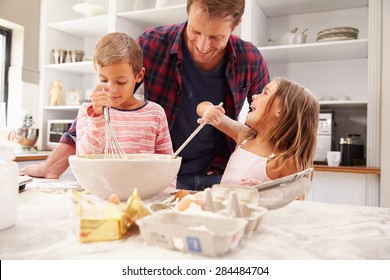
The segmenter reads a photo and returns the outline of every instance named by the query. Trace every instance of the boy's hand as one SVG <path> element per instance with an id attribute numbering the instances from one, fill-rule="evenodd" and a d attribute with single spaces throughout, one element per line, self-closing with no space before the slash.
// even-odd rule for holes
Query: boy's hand
<path id="1" fill-rule="evenodd" d="M 219 105 L 214 105 L 210 102 L 206 101 L 199 103 L 197 107 L 197 113 L 201 118 L 196 122 L 201 123 L 205 121 L 214 126 L 216 126 L 220 124 L 225 113 L 225 111 L 223 107 Z"/>
<path id="2" fill-rule="evenodd" d="M 106 87 L 106 83 L 98 83 L 92 92 L 91 97 L 91 101 L 94 112 L 96 116 L 99 116 L 103 114 L 103 107 L 106 106 L 110 107 L 111 105 L 110 99 L 110 95 Z"/>

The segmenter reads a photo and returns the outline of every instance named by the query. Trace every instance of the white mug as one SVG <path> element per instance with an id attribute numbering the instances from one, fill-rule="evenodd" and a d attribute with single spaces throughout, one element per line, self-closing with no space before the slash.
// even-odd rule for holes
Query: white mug
<path id="1" fill-rule="evenodd" d="M 327 160 L 328 166 L 339 166 L 340 163 L 341 153 L 340 151 L 328 151 L 327 154 Z"/>

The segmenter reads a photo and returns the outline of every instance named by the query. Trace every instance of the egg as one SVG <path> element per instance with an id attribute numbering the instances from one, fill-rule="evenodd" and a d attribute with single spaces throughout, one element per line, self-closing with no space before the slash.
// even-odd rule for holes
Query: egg
<path id="1" fill-rule="evenodd" d="M 189 208 L 191 203 L 193 203 L 196 205 L 201 206 L 202 201 L 198 198 L 200 197 L 196 195 L 189 195 L 191 194 L 184 196 L 178 203 L 176 206 L 176 208 L 180 211 L 184 211 Z"/>
<path id="2" fill-rule="evenodd" d="M 176 198 L 180 199 L 179 200 L 183 198 L 184 197 L 190 193 L 186 190 L 180 190 L 175 193 Z"/>
<path id="3" fill-rule="evenodd" d="M 114 204 L 118 205 L 120 204 L 120 200 L 118 196 L 115 194 L 111 194 L 109 198 L 108 197 L 108 201 Z"/>
<path id="4" fill-rule="evenodd" d="M 197 106 L 196 113 L 197 111 L 198 116 L 202 116 L 205 111 L 206 111 L 208 107 L 212 106 L 214 105 L 210 102 L 208 101 L 204 101 L 200 103 Z"/>

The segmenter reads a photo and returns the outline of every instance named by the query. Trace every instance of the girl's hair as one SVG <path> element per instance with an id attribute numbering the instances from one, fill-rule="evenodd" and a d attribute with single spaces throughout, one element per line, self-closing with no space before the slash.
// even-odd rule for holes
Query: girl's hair
<path id="1" fill-rule="evenodd" d="M 229 19 L 232 23 L 232 28 L 236 26 L 240 21 L 244 12 L 245 8 L 245 0 L 187 0 L 187 13 L 189 13 L 190 8 L 193 3 L 196 2 L 203 6 L 206 13 L 210 19 L 223 18 L 231 17 Z"/>
<path id="2" fill-rule="evenodd" d="M 274 147 L 276 158 L 285 161 L 289 159 L 294 159 L 296 167 L 300 171 L 312 166 L 316 147 L 319 112 L 320 108 L 317 100 L 311 92 L 303 86 L 284 77 L 278 77 L 273 80 L 279 85 L 276 91 L 271 97 L 259 121 L 264 121 L 272 106 L 276 99 L 279 99 L 280 115 L 265 135 L 265 140 L 268 140 Z M 252 130 L 249 137 L 254 138 L 257 133 Z"/>
<path id="3" fill-rule="evenodd" d="M 128 63 L 132 68 L 133 72 L 135 76 L 142 70 L 143 64 L 143 56 L 142 51 L 140 47 L 136 41 L 130 36 L 124 33 L 118 32 L 114 32 L 106 35 L 101 38 L 97 44 L 95 50 L 93 58 L 95 69 L 97 65 L 104 66 L 122 62 Z"/>

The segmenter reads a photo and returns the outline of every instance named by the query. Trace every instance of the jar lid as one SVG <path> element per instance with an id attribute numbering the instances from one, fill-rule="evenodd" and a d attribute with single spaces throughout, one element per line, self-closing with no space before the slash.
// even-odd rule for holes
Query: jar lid
<path id="1" fill-rule="evenodd" d="M 0 141 L 0 160 L 11 160 L 15 159 L 15 149 L 17 146 L 16 144 L 10 141 Z"/>

